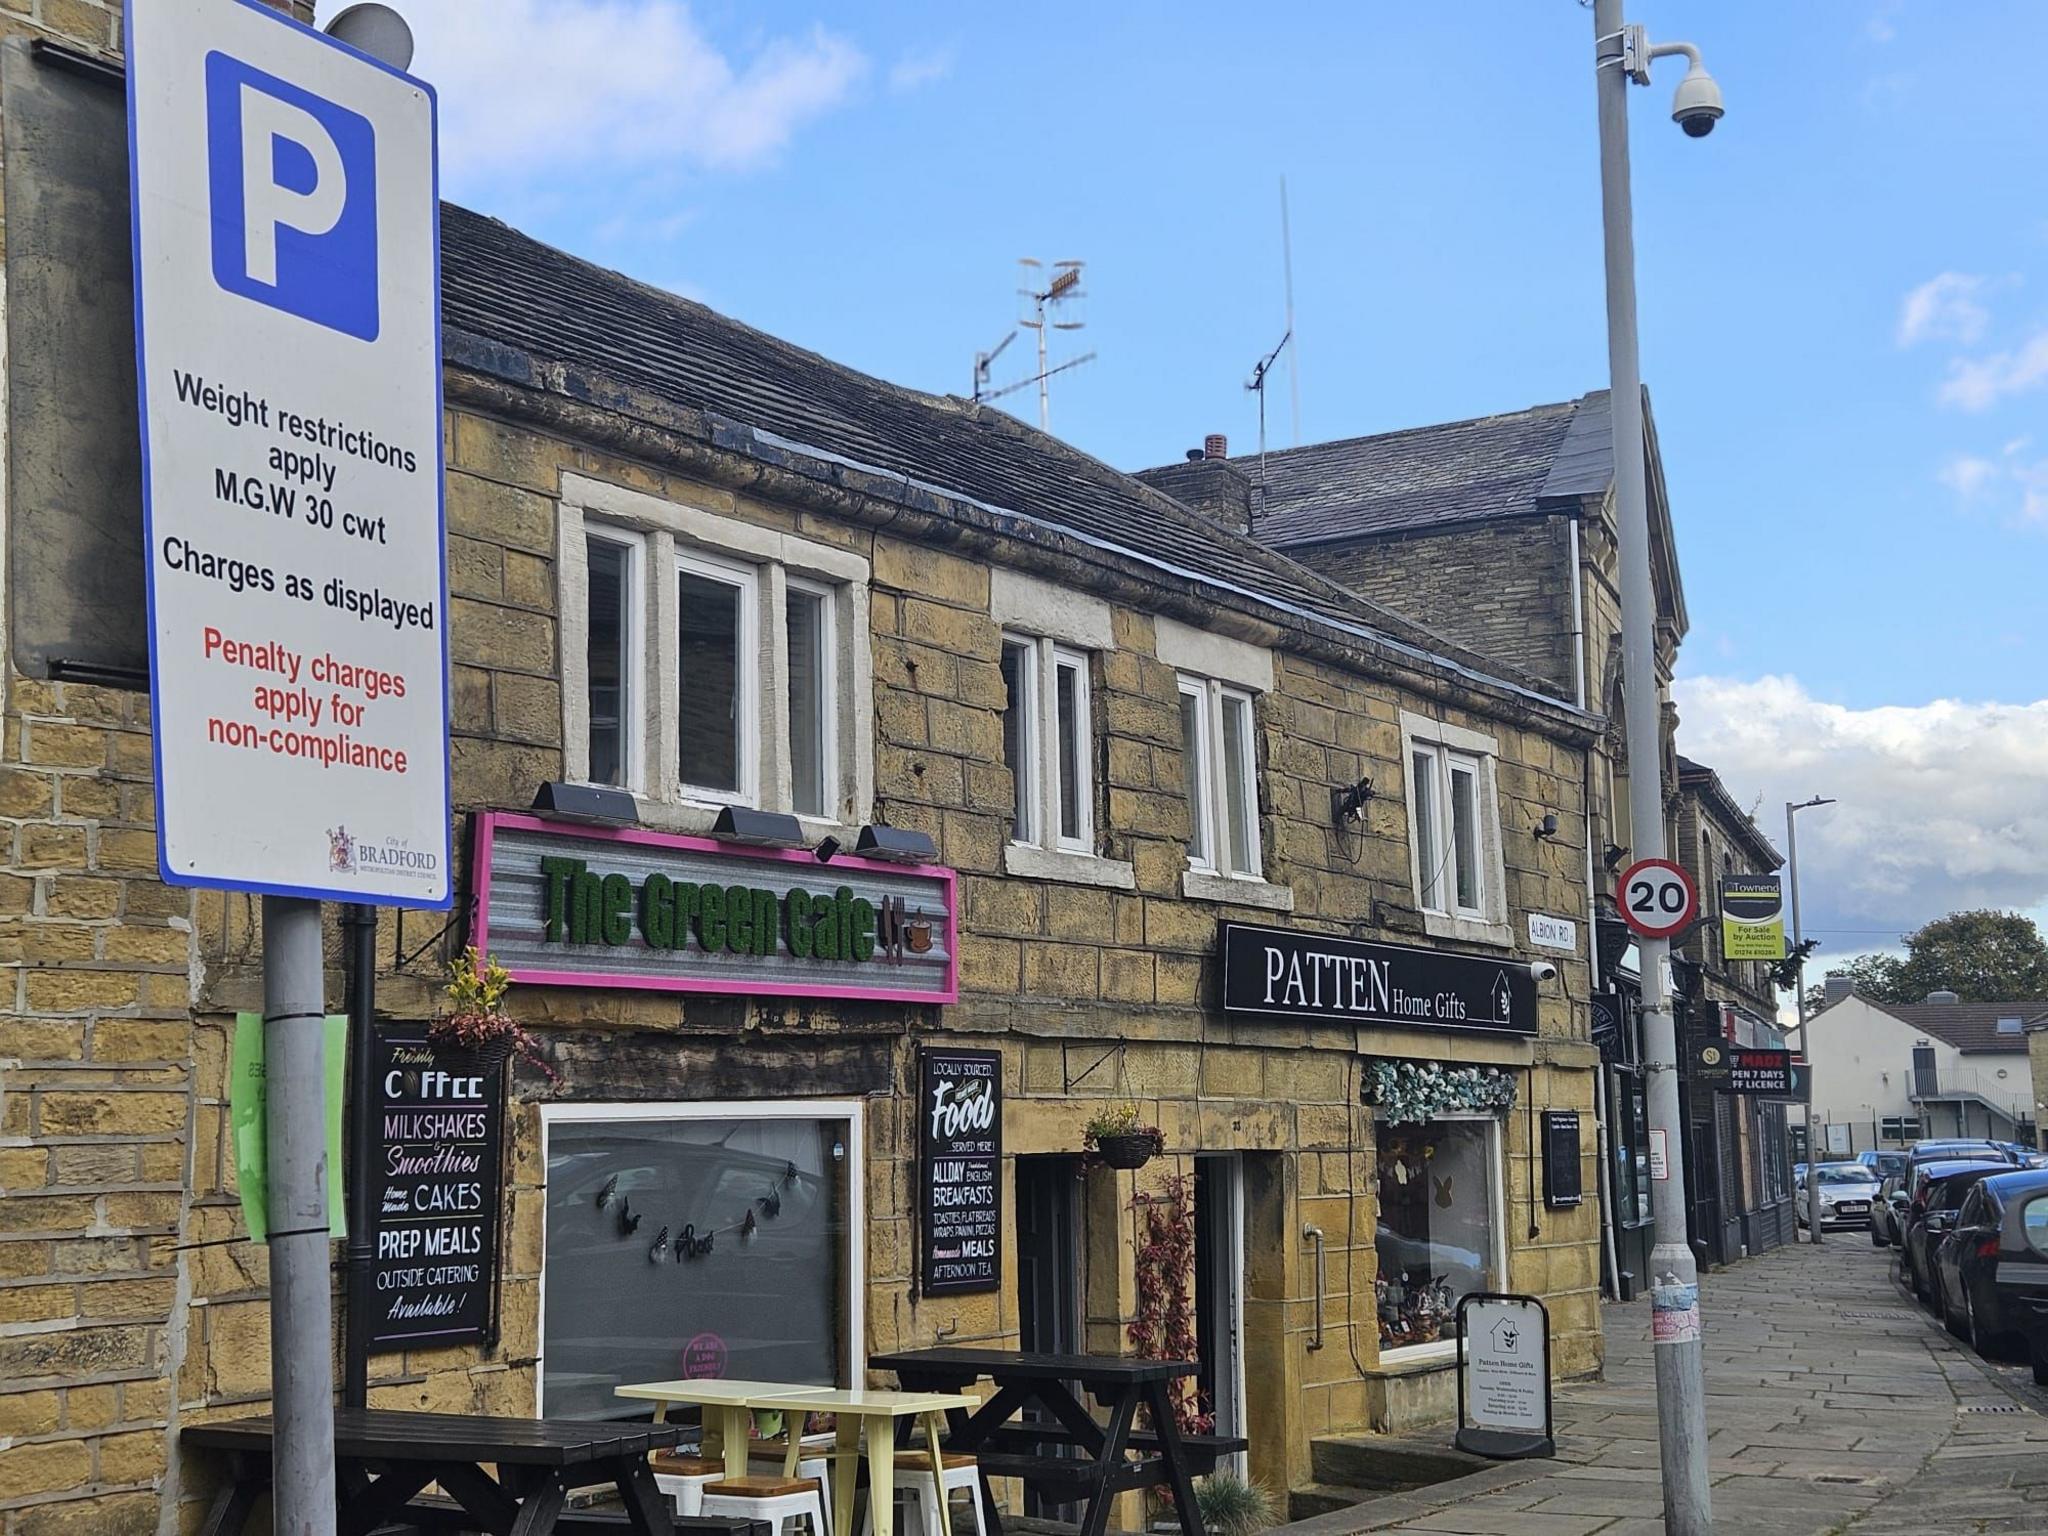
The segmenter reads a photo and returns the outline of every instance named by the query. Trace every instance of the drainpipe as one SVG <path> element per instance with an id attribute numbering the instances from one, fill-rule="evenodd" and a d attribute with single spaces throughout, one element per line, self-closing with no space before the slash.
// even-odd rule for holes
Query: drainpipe
<path id="1" fill-rule="evenodd" d="M 374 995 L 378 914 L 374 906 L 352 902 L 342 907 L 349 1023 L 347 1232 L 345 1254 L 344 1405 L 355 1409 L 367 1406 L 368 1331 L 374 1303 L 371 1193 L 374 1177 L 375 1121 L 372 1092 L 375 1007 Z"/>

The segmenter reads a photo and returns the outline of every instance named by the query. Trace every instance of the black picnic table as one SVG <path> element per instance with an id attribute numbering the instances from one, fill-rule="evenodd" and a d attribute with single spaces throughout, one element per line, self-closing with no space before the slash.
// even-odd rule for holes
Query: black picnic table
<path id="1" fill-rule="evenodd" d="M 997 1392 L 977 1409 L 951 1409 L 946 1449 L 977 1457 L 984 1513 L 991 1532 L 1002 1531 L 988 1479 L 1014 1476 L 1036 1491 L 1084 1504 L 1080 1536 L 1103 1536 L 1114 1493 L 1154 1487 L 1170 1489 L 1183 1536 L 1203 1536 L 1190 1478 L 1226 1455 L 1245 1448 L 1242 1439 L 1181 1434 L 1173 1407 L 1171 1384 L 1198 1371 L 1196 1363 L 964 1347 L 941 1347 L 874 1355 L 869 1367 L 895 1373 L 905 1390 L 960 1391 L 983 1376 L 995 1382 Z M 1048 1412 L 1057 1423 L 1012 1423 L 1014 1414 L 1034 1404 Z M 1077 1395 L 1076 1388 L 1107 1410 L 1107 1423 L 1098 1423 Z M 1147 1408 L 1152 1429 L 1134 1428 L 1139 1406 Z"/>
<path id="2" fill-rule="evenodd" d="M 405 1521 L 408 1504 L 432 1482 L 460 1505 L 468 1523 L 495 1536 L 542 1536 L 586 1522 L 561 1520 L 568 1494 L 580 1488 L 611 1483 L 624 1503 L 626 1527 L 638 1536 L 670 1536 L 675 1528 L 672 1503 L 659 1492 L 647 1460 L 650 1451 L 676 1446 L 684 1432 L 682 1426 L 343 1409 L 335 1414 L 339 1536 L 363 1536 L 392 1520 Z M 274 1421 L 268 1415 L 193 1426 L 181 1430 L 181 1443 L 226 1454 L 232 1472 L 200 1528 L 200 1536 L 237 1536 L 256 1502 L 270 1486 Z M 483 1469 L 495 1464 L 496 1478 Z"/>

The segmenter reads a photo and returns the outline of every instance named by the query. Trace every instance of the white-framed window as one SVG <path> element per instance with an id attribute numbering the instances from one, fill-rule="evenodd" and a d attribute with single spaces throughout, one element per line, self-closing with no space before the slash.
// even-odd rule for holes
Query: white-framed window
<path id="1" fill-rule="evenodd" d="M 592 526 L 585 535 L 585 567 L 587 571 L 587 635 L 584 649 L 588 700 L 587 759 L 591 781 L 639 790 L 642 740 L 639 657 L 643 651 L 645 537 L 637 533 Z"/>
<path id="2" fill-rule="evenodd" d="M 864 1125 L 859 1101 L 793 1099 L 756 1102 L 581 1103 L 540 1105 L 541 1157 L 545 1173 L 538 1330 L 539 1412 L 550 1417 L 626 1418 L 640 1411 L 612 1393 L 617 1384 L 697 1374 L 831 1386 L 860 1381 L 864 1368 Z M 697 1248 L 678 1258 L 676 1242 L 687 1231 Z"/>
<path id="3" fill-rule="evenodd" d="M 635 791 L 650 821 L 700 831 L 728 803 L 793 813 L 820 823 L 845 826 L 866 820 L 872 800 L 872 646 L 868 643 L 869 563 L 853 552 L 578 476 L 565 476 L 560 521 L 564 738 L 567 776 L 574 781 L 615 785 Z"/>
<path id="4" fill-rule="evenodd" d="M 1416 901 L 1430 934 L 1501 944 L 1511 944 L 1496 785 L 1497 744 L 1490 736 L 1403 711 L 1412 877 Z"/>
<path id="5" fill-rule="evenodd" d="M 1506 1273 L 1504 1178 L 1499 1119 L 1490 1116 L 1437 1116 L 1422 1124 L 1382 1126 L 1378 1132 L 1376 1248 L 1380 1359 L 1385 1362 L 1454 1354 L 1456 1301 L 1468 1292 L 1499 1290 Z"/>
<path id="6" fill-rule="evenodd" d="M 677 552 L 677 663 L 674 688 L 678 718 L 677 780 L 684 799 L 751 805 L 761 801 L 758 770 L 760 669 L 758 568 L 698 552 Z"/>
<path id="7" fill-rule="evenodd" d="M 1191 821 L 1189 864 L 1197 870 L 1251 879 L 1262 877 L 1258 816 L 1256 750 L 1253 697 L 1247 692 L 1209 679 L 1182 674 L 1178 680 L 1185 776 Z"/>
<path id="8" fill-rule="evenodd" d="M 1005 756 L 1016 786 L 1012 841 L 1060 853 L 1094 855 L 1093 748 L 1088 655 L 1046 638 L 1006 634 L 1002 642 L 1002 671 L 1006 687 L 1003 733 Z"/>

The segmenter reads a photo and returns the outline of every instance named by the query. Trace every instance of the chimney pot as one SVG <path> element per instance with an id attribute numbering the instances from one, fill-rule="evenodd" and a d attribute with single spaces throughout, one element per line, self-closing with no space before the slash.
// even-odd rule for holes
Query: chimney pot
<path id="1" fill-rule="evenodd" d="M 1925 999 L 1926 1003 L 1932 1005 L 1951 1005 L 1959 1002 L 1959 995 L 1954 991 L 1944 989 L 1929 992 Z"/>
<path id="2" fill-rule="evenodd" d="M 1227 435 L 1219 433 L 1206 435 L 1204 442 L 1203 454 L 1207 459 L 1228 459 Z"/>
<path id="3" fill-rule="evenodd" d="M 1186 449 L 1185 458 L 1188 462 L 1201 462 L 1206 458 L 1205 450 L 1198 448 Z"/>

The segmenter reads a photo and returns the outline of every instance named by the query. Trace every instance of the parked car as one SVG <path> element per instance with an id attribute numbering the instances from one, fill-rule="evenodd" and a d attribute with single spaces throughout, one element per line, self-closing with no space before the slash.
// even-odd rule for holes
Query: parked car
<path id="1" fill-rule="evenodd" d="M 2018 1159 L 2005 1145 L 1988 1139 L 1966 1138 L 1928 1139 L 1914 1142 L 1907 1152 L 1908 1160 L 1926 1161 L 1939 1157 L 1984 1157 L 1988 1160 L 2003 1161 L 2010 1165 L 2017 1165 Z"/>
<path id="2" fill-rule="evenodd" d="M 1906 1166 L 1908 1154 L 1902 1150 L 1884 1150 L 1868 1149 L 1858 1154 L 1856 1161 L 1871 1171 L 1874 1182 L 1879 1182 L 1892 1173 L 1900 1171 Z"/>
<path id="3" fill-rule="evenodd" d="M 1905 1155 L 1905 1165 L 1881 1183 L 1878 1196 L 1871 1206 L 1870 1227 L 1873 1246 L 1903 1245 L 1906 1229 L 1903 1213 L 1911 1206 L 1916 1170 L 1936 1162 L 1961 1162 L 1984 1163 L 2010 1169 L 2013 1162 L 1990 1141 L 1953 1139 L 1918 1141 Z"/>
<path id="4" fill-rule="evenodd" d="M 2048 1170 L 2019 1170 L 1988 1177 L 1973 1187 L 1935 1253 L 1937 1307 L 1948 1330 L 1986 1356 L 2009 1347 L 2033 1325 L 2038 1304 L 2048 1303 L 2048 1253 L 2043 1247 L 2044 1232 L 2048 1232 Z"/>
<path id="5" fill-rule="evenodd" d="M 1866 1225 L 1870 1219 L 1871 1204 L 1878 1192 L 1878 1183 L 1869 1170 L 1858 1162 L 1823 1163 L 1818 1170 L 1818 1194 L 1822 1231 L 1837 1227 Z M 1808 1206 L 1803 1185 L 1796 1193 L 1795 1206 L 1800 1226 L 1808 1225 Z"/>
<path id="6" fill-rule="evenodd" d="M 1910 1201 L 1903 1224 L 1902 1263 L 1906 1284 L 1923 1303 L 1933 1307 L 1933 1249 L 1955 1221 L 1959 1209 L 1972 1189 L 1986 1178 L 2011 1171 L 2008 1165 L 1994 1162 L 1936 1163 L 1921 1165 L 1918 1171 L 1917 1197 Z"/>
<path id="7" fill-rule="evenodd" d="M 2012 1309 L 2018 1330 L 2026 1342 L 2034 1379 L 2037 1384 L 2048 1386 L 2048 1296 L 2029 1296 L 2021 1297 Z M 2008 1203 L 2017 1207 L 2018 1236 L 2032 1255 L 2048 1257 L 2048 1191 L 2032 1189 L 2024 1195 L 2015 1197 Z"/>

